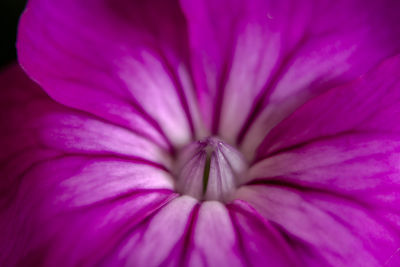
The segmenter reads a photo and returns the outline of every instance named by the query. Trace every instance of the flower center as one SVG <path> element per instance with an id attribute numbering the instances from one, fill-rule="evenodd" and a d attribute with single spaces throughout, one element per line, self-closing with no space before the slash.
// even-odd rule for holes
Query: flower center
<path id="1" fill-rule="evenodd" d="M 209 138 L 194 142 L 183 149 L 179 155 L 176 166 L 176 175 L 177 179 L 176 186 L 177 191 L 183 194 L 190 195 L 200 200 L 217 200 L 225 202 L 229 200 L 230 196 L 235 190 L 247 168 L 247 165 L 243 156 L 238 150 L 215 137 L 207 137 Z"/>

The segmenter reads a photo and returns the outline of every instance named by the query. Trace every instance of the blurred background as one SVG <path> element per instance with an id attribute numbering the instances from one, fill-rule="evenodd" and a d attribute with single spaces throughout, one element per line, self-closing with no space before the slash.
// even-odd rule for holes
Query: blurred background
<path id="1" fill-rule="evenodd" d="M 16 53 L 15 49 L 16 35 L 17 30 L 18 20 L 26 4 L 26 0 L 0 0 L 0 63 L 0 69 L 11 62 L 16 59 Z"/>

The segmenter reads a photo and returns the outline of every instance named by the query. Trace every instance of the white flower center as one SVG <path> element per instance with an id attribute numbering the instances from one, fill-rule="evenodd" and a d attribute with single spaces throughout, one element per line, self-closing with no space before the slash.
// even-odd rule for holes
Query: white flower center
<path id="1" fill-rule="evenodd" d="M 176 166 L 176 173 L 177 181 L 176 185 L 177 191 L 183 194 L 190 195 L 200 200 L 217 200 L 225 202 L 228 201 L 231 195 L 235 190 L 247 168 L 247 165 L 243 156 L 239 151 L 215 137 L 209 137 L 203 140 L 194 142 L 183 149 L 179 155 Z"/>

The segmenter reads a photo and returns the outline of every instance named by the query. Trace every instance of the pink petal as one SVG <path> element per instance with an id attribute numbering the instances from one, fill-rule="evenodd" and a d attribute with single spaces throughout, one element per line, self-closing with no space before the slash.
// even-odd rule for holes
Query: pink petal
<path id="1" fill-rule="evenodd" d="M 19 209 L 6 213 L 8 220 L 14 219 L 7 224 L 0 223 L 6 235 L 1 238 L 8 241 L 2 243 L 2 252 L 8 258 L 0 260 L 4 266 L 13 266 L 17 262 L 22 266 L 92 266 L 98 264 L 129 232 L 133 228 L 154 213 L 171 198 L 171 192 L 150 192 L 144 192 L 132 193 L 123 197 L 80 208 L 68 210 L 60 210 L 52 216 L 46 216 L 47 210 L 42 208 L 37 208 L 39 203 L 23 208 L 26 203 L 21 203 Z"/>
<path id="2" fill-rule="evenodd" d="M 54 102 L 31 81 L 26 76 L 18 66 L 14 66 L 0 75 L 1 90 L 0 95 L 2 110 L 0 119 L 1 131 L 0 171 L 2 175 L 0 183 L 1 194 L 0 203 L 0 228 L 2 229 L 0 263 L 5 266 L 12 266 L 18 263 L 24 265 L 34 262 L 45 264 L 49 266 L 69 266 L 84 262 L 99 261 L 99 250 L 105 253 L 125 235 L 126 231 L 155 211 L 173 196 L 173 181 L 166 169 L 169 163 L 166 153 L 152 142 L 125 129 L 103 121 L 86 113 L 66 108 Z M 67 251 L 70 257 L 65 259 Z"/>
<path id="3" fill-rule="evenodd" d="M 158 212 L 155 216 L 141 224 L 138 228 L 134 228 L 133 230 L 110 256 L 105 259 L 102 265 L 107 266 L 177 266 L 183 259 L 187 235 L 190 235 L 190 222 L 193 218 L 194 214 L 197 209 L 197 201 L 193 198 L 186 196 L 182 196 L 172 201 Z"/>
<path id="4" fill-rule="evenodd" d="M 385 136 L 399 133 L 400 129 L 400 110 L 399 106 L 400 100 L 400 56 L 396 56 L 386 61 L 368 73 L 362 76 L 353 82 L 340 87 L 334 88 L 322 95 L 313 99 L 299 109 L 291 116 L 276 127 L 266 138 L 258 150 L 258 159 L 272 153 L 279 153 L 280 150 L 288 150 L 292 147 L 297 147 L 311 142 L 330 138 L 339 135 L 355 135 L 372 134 Z"/>
<path id="5" fill-rule="evenodd" d="M 213 126 L 213 131 L 229 141 L 239 141 L 249 156 L 269 130 L 299 106 L 312 97 L 336 85 L 352 79 L 363 73 L 385 58 L 399 51 L 400 47 L 400 22 L 398 18 L 400 7 L 399 2 L 390 0 L 378 1 L 348 0 L 332 1 L 258 1 L 191 1 L 181 0 L 183 9 L 188 21 L 191 52 L 193 57 L 192 65 L 203 116 L 208 119 L 207 124 Z"/>
<path id="6" fill-rule="evenodd" d="M 64 1 L 30 0 L 20 23 L 18 45 L 19 59 L 25 70 L 56 100 L 68 106 L 83 110 L 148 137 L 165 148 L 170 140 L 175 146 L 188 142 L 201 126 L 188 72 L 185 54 L 185 22 L 178 5 L 173 1 L 137 1 L 117 0 Z"/>
<path id="7" fill-rule="evenodd" d="M 7 156 L 12 165 L 13 160 L 22 161 L 19 167 L 22 171 L 29 160 L 36 160 L 34 154 L 41 153 L 48 153 L 48 155 L 57 156 L 62 154 L 95 156 L 102 157 L 113 156 L 129 160 L 146 162 L 150 164 L 169 167 L 170 161 L 167 152 L 146 138 L 124 128 L 108 122 L 87 113 L 67 108 L 54 102 L 31 81 L 26 76 L 18 66 L 14 66 L 0 76 L 2 84 L 1 97 L 2 110 L 0 120 L 2 131 L 0 159 L 4 160 Z"/>
<path id="8" fill-rule="evenodd" d="M 237 232 L 238 237 L 243 253 L 243 257 L 246 261 L 247 266 L 290 266 L 301 266 L 301 264 L 287 242 L 274 226 L 263 218 L 251 207 L 246 202 L 240 201 L 236 201 L 228 206 L 231 216 Z"/>
<path id="9" fill-rule="evenodd" d="M 313 143 L 266 159 L 254 166 L 249 172 L 250 183 L 267 183 L 302 187 L 311 190 L 330 192 L 346 198 L 350 197 L 356 201 L 361 201 L 374 207 L 379 211 L 400 212 L 400 197 L 398 193 L 400 186 L 399 164 L 400 160 L 400 138 L 396 136 L 388 136 L 372 134 L 356 135 L 351 134 Z M 400 221 L 396 224 L 400 227 Z"/>
<path id="10" fill-rule="evenodd" d="M 343 86 L 334 88 L 308 102 L 275 128 L 267 137 L 259 150 L 259 162 L 249 170 L 248 185 L 239 190 L 237 198 L 244 199 L 252 205 L 267 219 L 278 224 L 283 233 L 289 237 L 295 249 L 308 266 L 318 258 L 335 266 L 395 266 L 399 263 L 398 250 L 400 243 L 400 197 L 399 193 L 400 183 L 399 167 L 400 161 L 399 115 L 400 87 L 399 71 L 400 67 L 400 57 L 396 56 L 388 60 L 373 70 L 353 82 Z"/>
<path id="11" fill-rule="evenodd" d="M 242 253 L 239 248 L 235 230 L 228 212 L 222 203 L 214 201 L 203 202 L 200 206 L 195 199 L 187 196 L 183 196 L 171 202 L 152 218 L 135 230 L 105 262 L 106 266 L 124 265 L 135 266 L 245 266 L 245 262 Z"/>
<path id="12" fill-rule="evenodd" d="M 186 260 L 187 266 L 245 266 L 245 260 L 241 252 L 233 224 L 227 209 L 222 203 L 215 201 L 207 201 L 202 204 L 198 212 L 197 218 L 194 224 L 189 244 L 188 253 Z"/>
<path id="13" fill-rule="evenodd" d="M 292 249 L 297 255 L 299 262 L 304 266 L 381 266 L 390 261 L 400 244 L 399 233 L 399 228 L 382 216 L 371 206 L 337 195 L 333 192 L 327 192 L 303 188 L 294 187 L 287 187 L 287 185 L 271 184 L 266 183 L 266 185 L 255 185 L 242 187 L 237 193 L 237 198 L 244 199 L 257 209 L 264 218 L 274 223 L 286 238 Z"/>

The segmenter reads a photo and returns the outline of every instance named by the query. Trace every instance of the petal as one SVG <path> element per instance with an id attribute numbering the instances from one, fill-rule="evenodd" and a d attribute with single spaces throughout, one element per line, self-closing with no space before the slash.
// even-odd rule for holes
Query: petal
<path id="1" fill-rule="evenodd" d="M 39 207 L 37 201 L 31 206 L 21 202 L 19 207 L 6 213 L 8 219 L 12 219 L 7 224 L 1 223 L 2 229 L 6 231 L 2 238 L 7 242 L 2 241 L 2 251 L 7 257 L 5 261 L 1 260 L 4 266 L 13 266 L 17 262 L 22 266 L 31 266 L 36 264 L 42 266 L 75 266 L 80 265 L 91 266 L 95 265 L 123 239 L 130 229 L 139 224 L 155 212 L 171 198 L 171 192 L 153 191 L 132 193 L 123 197 L 82 208 L 70 210 L 61 210 L 49 217 L 46 208 Z"/>
<path id="2" fill-rule="evenodd" d="M 134 230 L 130 237 L 125 240 L 109 259 L 105 260 L 104 265 L 109 266 L 121 265 L 144 266 L 228 266 L 244 266 L 244 260 L 239 250 L 231 219 L 227 210 L 221 203 L 213 201 L 204 202 L 200 207 L 196 200 L 188 196 L 184 196 L 172 201 L 153 217 L 140 227 Z"/>
<path id="3" fill-rule="evenodd" d="M 185 248 L 185 243 L 190 227 L 190 221 L 192 220 L 197 209 L 197 200 L 191 197 L 183 196 L 173 200 L 159 211 L 158 213 L 132 231 L 112 254 L 103 261 L 102 266 L 177 266 L 181 262 Z"/>
<path id="4" fill-rule="evenodd" d="M 245 266 L 245 259 L 240 249 L 239 244 L 231 218 L 227 209 L 222 203 L 215 201 L 207 201 L 202 204 L 198 212 L 197 218 L 194 224 L 187 250 L 186 262 L 187 266 Z"/>
<path id="5" fill-rule="evenodd" d="M 17 44 L 20 62 L 32 78 L 40 84 L 49 95 L 59 102 L 71 107 L 83 110 L 148 137 L 166 148 L 170 140 L 175 146 L 188 142 L 200 124 L 189 76 L 185 61 L 185 23 L 178 4 L 173 1 L 130 1 L 124 0 L 112 1 L 108 0 L 66 1 L 30 0 L 20 23 L 18 42 Z"/>
<path id="6" fill-rule="evenodd" d="M 350 200 L 338 196 L 333 193 L 320 192 L 304 189 L 288 188 L 283 185 L 254 185 L 242 187 L 238 192 L 237 197 L 247 201 L 256 208 L 264 218 L 274 223 L 289 243 L 293 251 L 297 254 L 301 266 L 382 266 L 391 260 L 391 256 L 395 254 L 400 242 L 398 229 L 394 228 L 388 221 L 371 208 Z"/>
<path id="7" fill-rule="evenodd" d="M 250 202 L 264 217 L 279 224 L 283 232 L 294 240 L 299 254 L 308 265 L 316 261 L 311 257 L 319 257 L 332 265 L 357 266 L 396 266 L 399 261 L 398 255 L 400 223 L 399 211 L 400 199 L 399 191 L 400 179 L 400 139 L 398 130 L 400 90 L 399 68 L 400 59 L 397 55 L 370 72 L 351 83 L 331 90 L 310 101 L 274 129 L 267 137 L 259 150 L 258 163 L 251 168 L 249 176 L 250 184 L 264 184 L 245 188 L 240 197 Z"/>
<path id="8" fill-rule="evenodd" d="M 262 158 L 269 154 L 276 154 L 283 150 L 290 150 L 291 147 L 297 147 L 314 141 L 332 137 L 341 134 L 355 135 L 364 133 L 387 134 L 397 135 L 400 130 L 399 122 L 400 120 L 400 110 L 399 106 L 400 100 L 400 55 L 389 59 L 368 73 L 362 76 L 356 80 L 343 86 L 334 88 L 308 102 L 275 128 L 266 138 L 258 150 L 258 159 Z"/>
<path id="9" fill-rule="evenodd" d="M 377 1 L 365 1 L 361 0 L 349 1 L 290 1 L 262 1 L 258 0 L 248 1 L 191 1 L 181 0 L 183 9 L 188 21 L 193 73 L 203 116 L 208 119 L 207 124 L 212 126 L 214 134 L 219 134 L 226 140 L 232 142 L 238 141 L 249 156 L 268 131 L 305 101 L 337 84 L 350 80 L 365 72 L 383 59 L 400 50 L 400 22 L 397 15 L 400 9 L 399 3 L 391 0 Z"/>
<path id="10" fill-rule="evenodd" d="M 113 156 L 135 161 L 139 161 L 154 165 L 169 167 L 170 159 L 166 152 L 151 141 L 124 128 L 107 122 L 90 114 L 67 108 L 54 102 L 31 81 L 26 76 L 18 66 L 14 66 L 0 76 L 3 86 L 0 99 L 2 106 L 0 121 L 2 128 L 0 160 L 8 160 L 10 166 L 16 161 L 20 162 L 19 170 L 22 170 L 33 161 L 47 153 L 47 156 L 57 156 L 62 154 L 95 156 L 102 157 Z"/>
<path id="11" fill-rule="evenodd" d="M 50 266 L 67 266 L 76 265 L 82 261 L 99 261 L 98 251 L 106 252 L 124 235 L 125 227 L 136 225 L 174 196 L 172 178 L 166 170 L 169 161 L 164 152 L 152 142 L 125 129 L 105 122 L 86 113 L 63 107 L 52 100 L 31 81 L 27 77 L 18 66 L 14 66 L 0 75 L 1 90 L 0 99 L 2 108 L 0 123 L 2 131 L 0 141 L 0 171 L 2 175 L 0 182 L 0 233 L 0 265 L 4 266 L 25 265 L 35 263 Z M 71 256 L 65 260 L 66 253 Z"/>
<path id="12" fill-rule="evenodd" d="M 241 201 L 236 201 L 228 206 L 229 211 L 236 229 L 241 248 L 243 252 L 243 256 L 246 260 L 247 266 L 301 266 L 291 248 L 289 245 L 279 232 L 272 224 L 261 217 L 248 203 Z"/>
<path id="13" fill-rule="evenodd" d="M 361 201 L 382 210 L 391 209 L 398 212 L 400 205 L 400 197 L 398 193 L 400 186 L 400 136 L 386 136 L 373 134 L 357 135 L 350 134 L 313 143 L 266 159 L 252 167 L 249 173 L 250 183 L 264 183 L 299 186 L 313 190 L 328 192 L 352 198 L 356 201 Z"/>
<path id="14" fill-rule="evenodd" d="M 267 219 L 279 224 L 284 234 L 289 236 L 295 244 L 296 249 L 308 266 L 318 262 L 312 258 L 318 257 L 334 266 L 395 266 L 398 261 L 398 248 L 400 244 L 400 193 L 400 137 L 396 134 L 350 132 L 311 142 L 267 158 L 253 166 L 249 172 L 250 186 L 243 186 L 236 197 L 248 201 Z M 341 248 L 335 245 L 341 243 Z"/>

